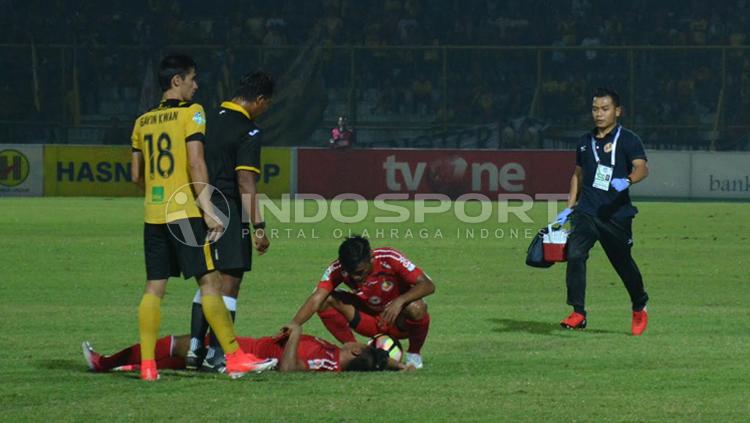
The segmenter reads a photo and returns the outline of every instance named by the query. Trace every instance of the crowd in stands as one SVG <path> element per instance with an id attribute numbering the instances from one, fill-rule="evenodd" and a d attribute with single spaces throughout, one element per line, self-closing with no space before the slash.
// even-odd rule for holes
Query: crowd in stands
<path id="1" fill-rule="evenodd" d="M 71 119 L 65 107 L 75 101 L 79 113 L 126 121 L 142 107 L 144 76 L 149 60 L 170 45 L 204 46 L 198 49 L 202 101 L 213 102 L 222 92 L 215 81 L 233 79 L 240 67 L 264 67 L 283 73 L 296 51 L 258 55 L 252 46 L 277 47 L 315 44 L 334 48 L 323 61 L 323 83 L 328 94 L 326 114 L 331 121 L 341 114 L 350 114 L 355 123 L 389 122 L 470 124 L 497 121 L 509 126 L 514 119 L 531 115 L 558 126 L 578 127 L 587 125 L 587 95 L 599 84 L 617 87 L 625 99 L 626 113 L 631 122 L 643 125 L 712 125 L 717 122 L 750 125 L 744 112 L 750 102 L 750 54 L 733 49 L 726 59 L 726 73 L 723 77 L 721 50 L 638 50 L 631 60 L 628 51 L 593 49 L 608 46 L 745 46 L 750 28 L 750 0 L 708 3 L 698 0 L 677 1 L 513 0 L 462 1 L 458 0 L 270 0 L 206 2 L 191 0 L 111 0 L 103 3 L 78 0 L 2 1 L 0 55 L 5 63 L 21 64 L 4 68 L 7 75 L 0 82 L 0 120 L 47 119 Z M 487 46 L 591 47 L 591 50 L 543 50 L 540 64 L 534 50 L 490 50 Z M 50 45 L 76 45 L 62 55 Z M 723 85 L 724 116 L 716 116 Z M 358 46 L 353 56 L 342 46 Z M 29 44 L 34 43 L 35 52 L 29 55 Z M 464 50 L 442 46 L 468 46 Z"/>
<path id="2" fill-rule="evenodd" d="M 214 44 L 237 43 L 276 45 L 299 44 L 305 42 L 313 28 L 320 26 L 325 32 L 325 38 L 334 44 L 379 45 L 420 45 L 437 44 L 460 45 L 710 45 L 745 44 L 750 26 L 750 5 L 747 0 L 708 2 L 697 0 L 634 0 L 627 2 L 584 0 L 491 0 L 477 1 L 449 0 L 432 1 L 422 0 L 268 0 L 207 2 L 192 0 L 112 0 L 105 2 L 77 0 L 33 0 L 22 2 L 2 0 L 0 43 L 27 42 L 30 35 L 42 43 L 91 42 L 101 44 Z"/>

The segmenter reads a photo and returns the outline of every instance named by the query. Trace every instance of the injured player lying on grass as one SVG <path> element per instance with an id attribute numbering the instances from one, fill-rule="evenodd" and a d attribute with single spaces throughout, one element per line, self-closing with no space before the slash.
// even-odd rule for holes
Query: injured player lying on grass
<path id="1" fill-rule="evenodd" d="M 302 371 L 344 371 L 413 370 L 413 367 L 402 364 L 391 358 L 385 350 L 357 343 L 347 343 L 340 347 L 313 336 L 303 334 L 300 325 L 288 324 L 277 335 L 258 338 L 236 337 L 243 351 L 250 352 L 261 358 L 278 360 L 277 370 L 281 372 Z M 140 345 L 136 344 L 111 355 L 102 355 L 94 351 L 89 342 L 82 344 L 84 357 L 90 370 L 96 372 L 106 372 L 112 370 L 136 370 L 140 363 Z M 157 341 L 155 361 L 158 369 L 185 369 L 185 360 L 190 342 L 190 335 L 167 336 Z"/>

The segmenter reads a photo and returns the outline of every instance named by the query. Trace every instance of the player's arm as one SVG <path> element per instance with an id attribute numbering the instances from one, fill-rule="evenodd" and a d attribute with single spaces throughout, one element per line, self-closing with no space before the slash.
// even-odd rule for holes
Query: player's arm
<path id="1" fill-rule="evenodd" d="M 252 225 L 260 224 L 262 221 L 258 204 L 257 191 L 257 181 L 259 177 L 259 174 L 250 170 L 238 170 L 236 173 L 239 190 L 242 197 L 242 205 L 245 212 L 249 218 Z"/>
<path id="2" fill-rule="evenodd" d="M 196 103 L 191 105 L 185 115 L 191 118 L 184 120 L 184 133 L 188 134 L 185 139 L 187 153 L 189 174 L 198 204 L 201 208 L 204 220 L 208 228 L 207 241 L 216 240 L 221 235 L 223 228 L 211 200 L 211 190 L 206 189 L 209 183 L 208 171 L 206 163 L 204 150 L 205 126 L 206 122 L 204 111 L 201 105 Z"/>
<path id="3" fill-rule="evenodd" d="M 426 274 L 422 273 L 417 277 L 416 282 L 411 288 L 388 304 L 385 308 L 381 315 L 384 321 L 389 325 L 393 324 L 398 316 L 406 305 L 412 302 L 432 294 L 435 290 L 435 286 L 433 282 Z"/>
<path id="4" fill-rule="evenodd" d="M 302 325 L 309 320 L 312 315 L 317 312 L 330 294 L 330 290 L 318 286 L 315 290 L 300 308 L 292 320 L 292 323 L 298 325 Z"/>
<path id="5" fill-rule="evenodd" d="M 186 143 L 187 149 L 190 179 L 193 184 L 193 188 L 198 198 L 197 199 L 204 212 L 208 206 L 208 210 L 212 210 L 213 208 L 209 197 L 208 199 L 205 195 L 201 196 L 209 182 L 207 166 L 205 162 L 204 147 L 203 142 L 199 141 L 190 141 Z"/>
<path id="6" fill-rule="evenodd" d="M 145 163 L 142 151 L 142 144 L 139 125 L 136 123 L 131 134 L 131 147 L 132 151 L 131 164 L 131 181 L 143 189 L 145 184 L 144 177 L 144 167 Z"/>
<path id="7" fill-rule="evenodd" d="M 144 172 L 144 162 L 143 153 L 139 150 L 133 150 L 131 160 L 131 180 L 142 189 L 144 189 L 144 180 L 143 176 Z"/>
<path id="8" fill-rule="evenodd" d="M 289 335 L 284 349 L 282 359 L 279 368 L 279 372 L 289 372 L 306 370 L 305 365 L 298 358 L 297 353 L 302 332 L 301 326 L 294 323 L 288 323 L 282 330 Z"/>
<path id="9" fill-rule="evenodd" d="M 632 170 L 628 177 L 632 185 L 643 180 L 649 176 L 649 170 L 647 162 L 645 159 L 636 159 L 632 161 Z"/>
<path id="10" fill-rule="evenodd" d="M 237 147 L 235 159 L 235 171 L 243 209 L 249 220 L 255 246 L 260 255 L 265 253 L 270 244 L 265 232 L 265 226 L 260 211 L 257 186 L 260 174 L 261 162 L 261 139 L 260 130 L 256 129 L 247 133 L 240 141 Z"/>
<path id="11" fill-rule="evenodd" d="M 647 162 L 647 158 L 642 140 L 636 135 L 634 139 L 630 139 L 623 143 L 623 149 L 625 154 L 626 160 L 630 161 L 632 167 L 630 172 L 625 181 L 614 179 L 612 181 L 612 186 L 618 191 L 623 191 L 633 184 L 637 183 L 645 179 L 649 174 L 649 170 Z"/>
<path id="12" fill-rule="evenodd" d="M 209 239 L 221 234 L 222 226 L 214 210 L 214 207 L 210 199 L 210 190 L 204 189 L 209 185 L 208 170 L 205 162 L 203 141 L 195 140 L 186 142 L 190 177 L 199 205 L 203 212 L 204 219 L 209 229 L 213 236 L 209 233 Z"/>
<path id="13" fill-rule="evenodd" d="M 580 191 L 580 187 L 582 184 L 582 167 L 577 165 L 573 174 L 570 180 L 570 187 L 567 205 L 568 208 L 573 208 L 577 202 Z"/>
<path id="14" fill-rule="evenodd" d="M 260 212 L 260 208 L 258 203 L 257 186 L 257 181 L 260 175 L 252 170 L 246 170 L 240 169 L 236 171 L 238 186 L 240 192 L 242 205 L 244 211 L 249 218 L 251 229 L 263 225 L 263 221 Z M 255 241 L 255 245 L 260 255 L 264 254 L 269 247 L 270 243 L 264 231 L 259 231 L 253 230 L 253 237 Z"/>
<path id="15" fill-rule="evenodd" d="M 583 176 L 583 166 L 586 160 L 586 149 L 589 147 L 587 143 L 589 140 L 588 136 L 583 136 L 576 147 L 575 169 L 570 179 L 570 188 L 566 207 L 568 208 L 560 214 L 564 214 L 563 218 L 558 214 L 558 222 L 564 223 L 570 214 L 570 211 L 576 204 L 581 191 Z"/>

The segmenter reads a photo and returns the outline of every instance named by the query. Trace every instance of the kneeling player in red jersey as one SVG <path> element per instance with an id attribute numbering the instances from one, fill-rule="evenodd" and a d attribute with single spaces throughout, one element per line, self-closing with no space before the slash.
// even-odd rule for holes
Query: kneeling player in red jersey
<path id="1" fill-rule="evenodd" d="M 397 250 L 390 248 L 379 248 L 371 250 L 368 240 L 357 235 L 344 240 L 339 249 L 339 258 L 326 269 L 316 289 L 295 315 L 292 322 L 302 326 L 316 311 L 325 326 L 341 343 L 356 342 L 351 329 L 362 335 L 371 337 L 381 332 L 398 339 L 409 338 L 406 363 L 420 369 L 423 365 L 420 352 L 428 333 L 430 318 L 423 298 L 433 293 L 436 287 L 426 274 Z M 334 289 L 342 283 L 349 287 L 351 292 Z"/>
<path id="2" fill-rule="evenodd" d="M 347 343 L 340 348 L 335 345 L 313 336 L 303 334 L 300 325 L 288 324 L 278 335 L 258 338 L 236 337 L 243 351 L 250 352 L 264 359 L 278 360 L 278 370 L 282 372 L 299 371 L 334 371 L 410 370 L 414 368 L 390 359 L 386 351 L 357 343 Z M 89 342 L 82 344 L 84 357 L 90 370 L 96 372 L 105 372 L 115 369 L 135 370 L 140 364 L 140 344 L 133 345 L 114 354 L 105 356 L 94 351 Z M 186 356 L 190 345 L 190 335 L 166 336 L 157 341 L 155 353 L 157 369 L 184 369 Z"/>

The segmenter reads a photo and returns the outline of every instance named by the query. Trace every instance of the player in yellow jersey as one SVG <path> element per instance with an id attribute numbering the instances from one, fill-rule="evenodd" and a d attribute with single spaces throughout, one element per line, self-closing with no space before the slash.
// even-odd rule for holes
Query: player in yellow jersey
<path id="1" fill-rule="evenodd" d="M 226 219 L 211 203 L 212 188 L 208 184 L 208 174 L 204 156 L 205 114 L 201 105 L 190 101 L 197 89 L 195 62 L 189 56 L 174 55 L 163 58 L 159 70 L 159 81 L 164 95 L 158 106 L 136 118 L 131 140 L 133 152 L 131 168 L 133 181 L 145 189 L 145 201 L 144 246 L 147 280 L 138 313 L 140 337 L 142 349 L 141 364 L 141 379 L 152 381 L 158 379 L 154 353 L 160 322 L 160 302 L 164 295 L 168 278 L 182 274 L 186 279 L 196 277 L 202 293 L 203 310 L 226 355 L 227 372 L 233 379 L 252 371 L 256 372 L 274 368 L 276 360 L 262 360 L 241 350 L 237 342 L 232 322 L 221 298 L 221 277 L 214 267 L 211 244 L 221 236 L 224 227 L 221 222 Z"/>

